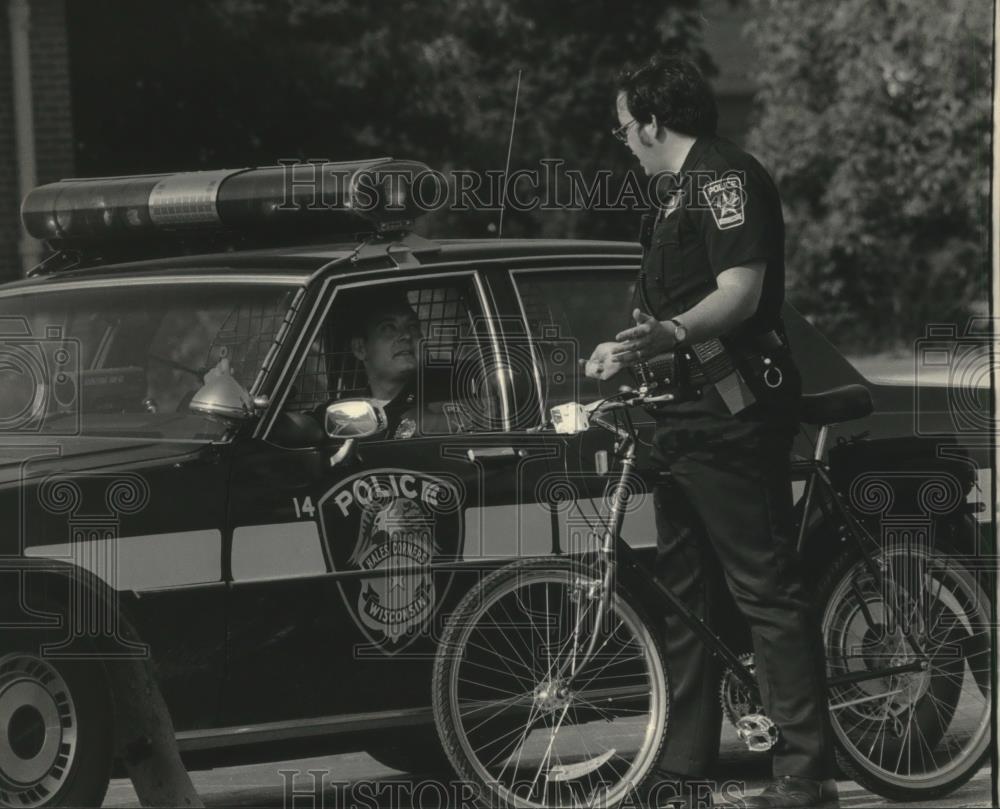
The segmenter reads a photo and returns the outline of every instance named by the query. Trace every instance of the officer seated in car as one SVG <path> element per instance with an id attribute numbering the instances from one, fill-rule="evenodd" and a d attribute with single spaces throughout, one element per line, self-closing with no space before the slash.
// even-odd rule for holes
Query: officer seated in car
<path id="1" fill-rule="evenodd" d="M 383 407 L 388 423 L 386 436 L 394 438 L 408 438 L 417 434 L 449 434 L 477 429 L 469 416 L 483 409 L 479 404 L 471 408 L 469 401 L 459 402 L 458 392 L 452 389 L 452 369 L 421 367 L 422 356 L 428 354 L 420 346 L 424 336 L 419 318 L 410 305 L 405 293 L 388 294 L 383 289 L 376 297 L 368 296 L 352 305 L 352 310 L 359 314 L 349 324 L 348 332 L 350 352 L 363 365 L 369 386 L 361 394 Z"/>
<path id="2" fill-rule="evenodd" d="M 405 294 L 388 296 L 384 293 L 379 297 L 357 302 L 354 311 L 358 313 L 349 326 L 349 345 L 351 353 L 364 367 L 368 383 L 367 389 L 362 394 L 384 408 L 388 423 L 387 437 L 407 438 L 415 434 L 417 427 L 417 377 L 420 366 L 419 345 L 423 335 L 419 318 L 410 306 Z"/>

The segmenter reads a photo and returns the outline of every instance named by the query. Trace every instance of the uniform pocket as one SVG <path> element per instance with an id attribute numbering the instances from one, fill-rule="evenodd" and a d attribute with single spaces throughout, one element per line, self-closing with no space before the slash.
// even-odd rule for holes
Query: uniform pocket
<path id="1" fill-rule="evenodd" d="M 689 222 L 684 219 L 682 211 L 677 211 L 665 220 L 654 233 L 652 243 L 652 265 L 659 274 L 659 287 L 666 300 L 667 312 L 678 313 L 690 308 L 716 288 L 715 279 L 708 267 L 704 246 Z"/>
<path id="2" fill-rule="evenodd" d="M 653 246 L 662 248 L 671 245 L 676 247 L 680 245 L 680 227 L 679 229 L 680 218 L 679 214 L 675 213 L 667 218 L 657 226 L 654 232 L 652 242 Z"/>

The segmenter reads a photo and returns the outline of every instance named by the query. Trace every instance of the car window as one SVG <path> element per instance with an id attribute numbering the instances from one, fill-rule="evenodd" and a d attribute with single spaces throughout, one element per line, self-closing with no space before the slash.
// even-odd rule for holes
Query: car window
<path id="1" fill-rule="evenodd" d="M 500 430 L 504 424 L 502 393 L 490 372 L 493 345 L 476 290 L 468 276 L 423 283 L 382 283 L 338 289 L 325 319 L 302 360 L 284 407 L 286 411 L 314 414 L 319 419 L 329 403 L 348 398 L 371 398 L 393 411 L 396 421 L 406 421 L 392 438 Z M 379 367 L 379 343 L 386 340 L 385 358 L 395 379 L 414 395 L 409 403 L 404 394 L 391 399 L 378 395 L 369 376 L 370 369 Z M 396 357 L 408 328 L 413 360 L 397 368 Z M 413 314 L 408 326 L 406 312 L 381 312 L 390 300 L 397 310 L 407 310 Z M 368 339 L 376 341 L 370 356 L 363 356 Z"/>
<path id="2" fill-rule="evenodd" d="M 585 377 L 577 360 L 587 358 L 598 343 L 614 339 L 615 334 L 628 326 L 635 285 L 635 270 L 574 269 L 555 271 L 519 271 L 512 274 L 534 347 L 534 355 L 539 367 L 538 379 L 546 412 L 553 406 L 572 401 L 587 402 L 608 395 L 607 385 Z"/>
<path id="3" fill-rule="evenodd" d="M 69 434 L 115 434 L 155 438 L 214 438 L 222 434 L 225 426 L 187 411 L 187 403 L 202 385 L 204 375 L 224 358 L 233 377 L 244 389 L 250 390 L 290 305 L 296 289 L 279 285 L 229 284 L 123 284 L 26 293 L 0 297 L 0 431 Z"/>

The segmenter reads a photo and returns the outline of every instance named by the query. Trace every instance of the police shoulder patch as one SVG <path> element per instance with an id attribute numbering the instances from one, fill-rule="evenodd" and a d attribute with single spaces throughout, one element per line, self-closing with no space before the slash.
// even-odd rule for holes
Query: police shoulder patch
<path id="1" fill-rule="evenodd" d="M 741 177 L 733 174 L 712 182 L 705 185 L 703 191 L 717 227 L 722 230 L 738 227 L 744 223 L 744 207 L 746 200 L 746 195 Z"/>

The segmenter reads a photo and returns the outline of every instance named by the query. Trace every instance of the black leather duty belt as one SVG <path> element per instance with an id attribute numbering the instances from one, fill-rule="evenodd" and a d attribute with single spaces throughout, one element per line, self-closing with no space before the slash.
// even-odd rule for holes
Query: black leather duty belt
<path id="1" fill-rule="evenodd" d="M 764 333 L 748 336 L 742 339 L 750 350 L 763 354 L 783 349 L 787 346 L 777 331 L 771 330 Z M 685 355 L 689 371 L 688 382 L 695 387 L 701 387 L 710 382 L 701 365 L 690 349 L 685 349 Z M 723 349 L 729 353 L 729 349 Z"/>

